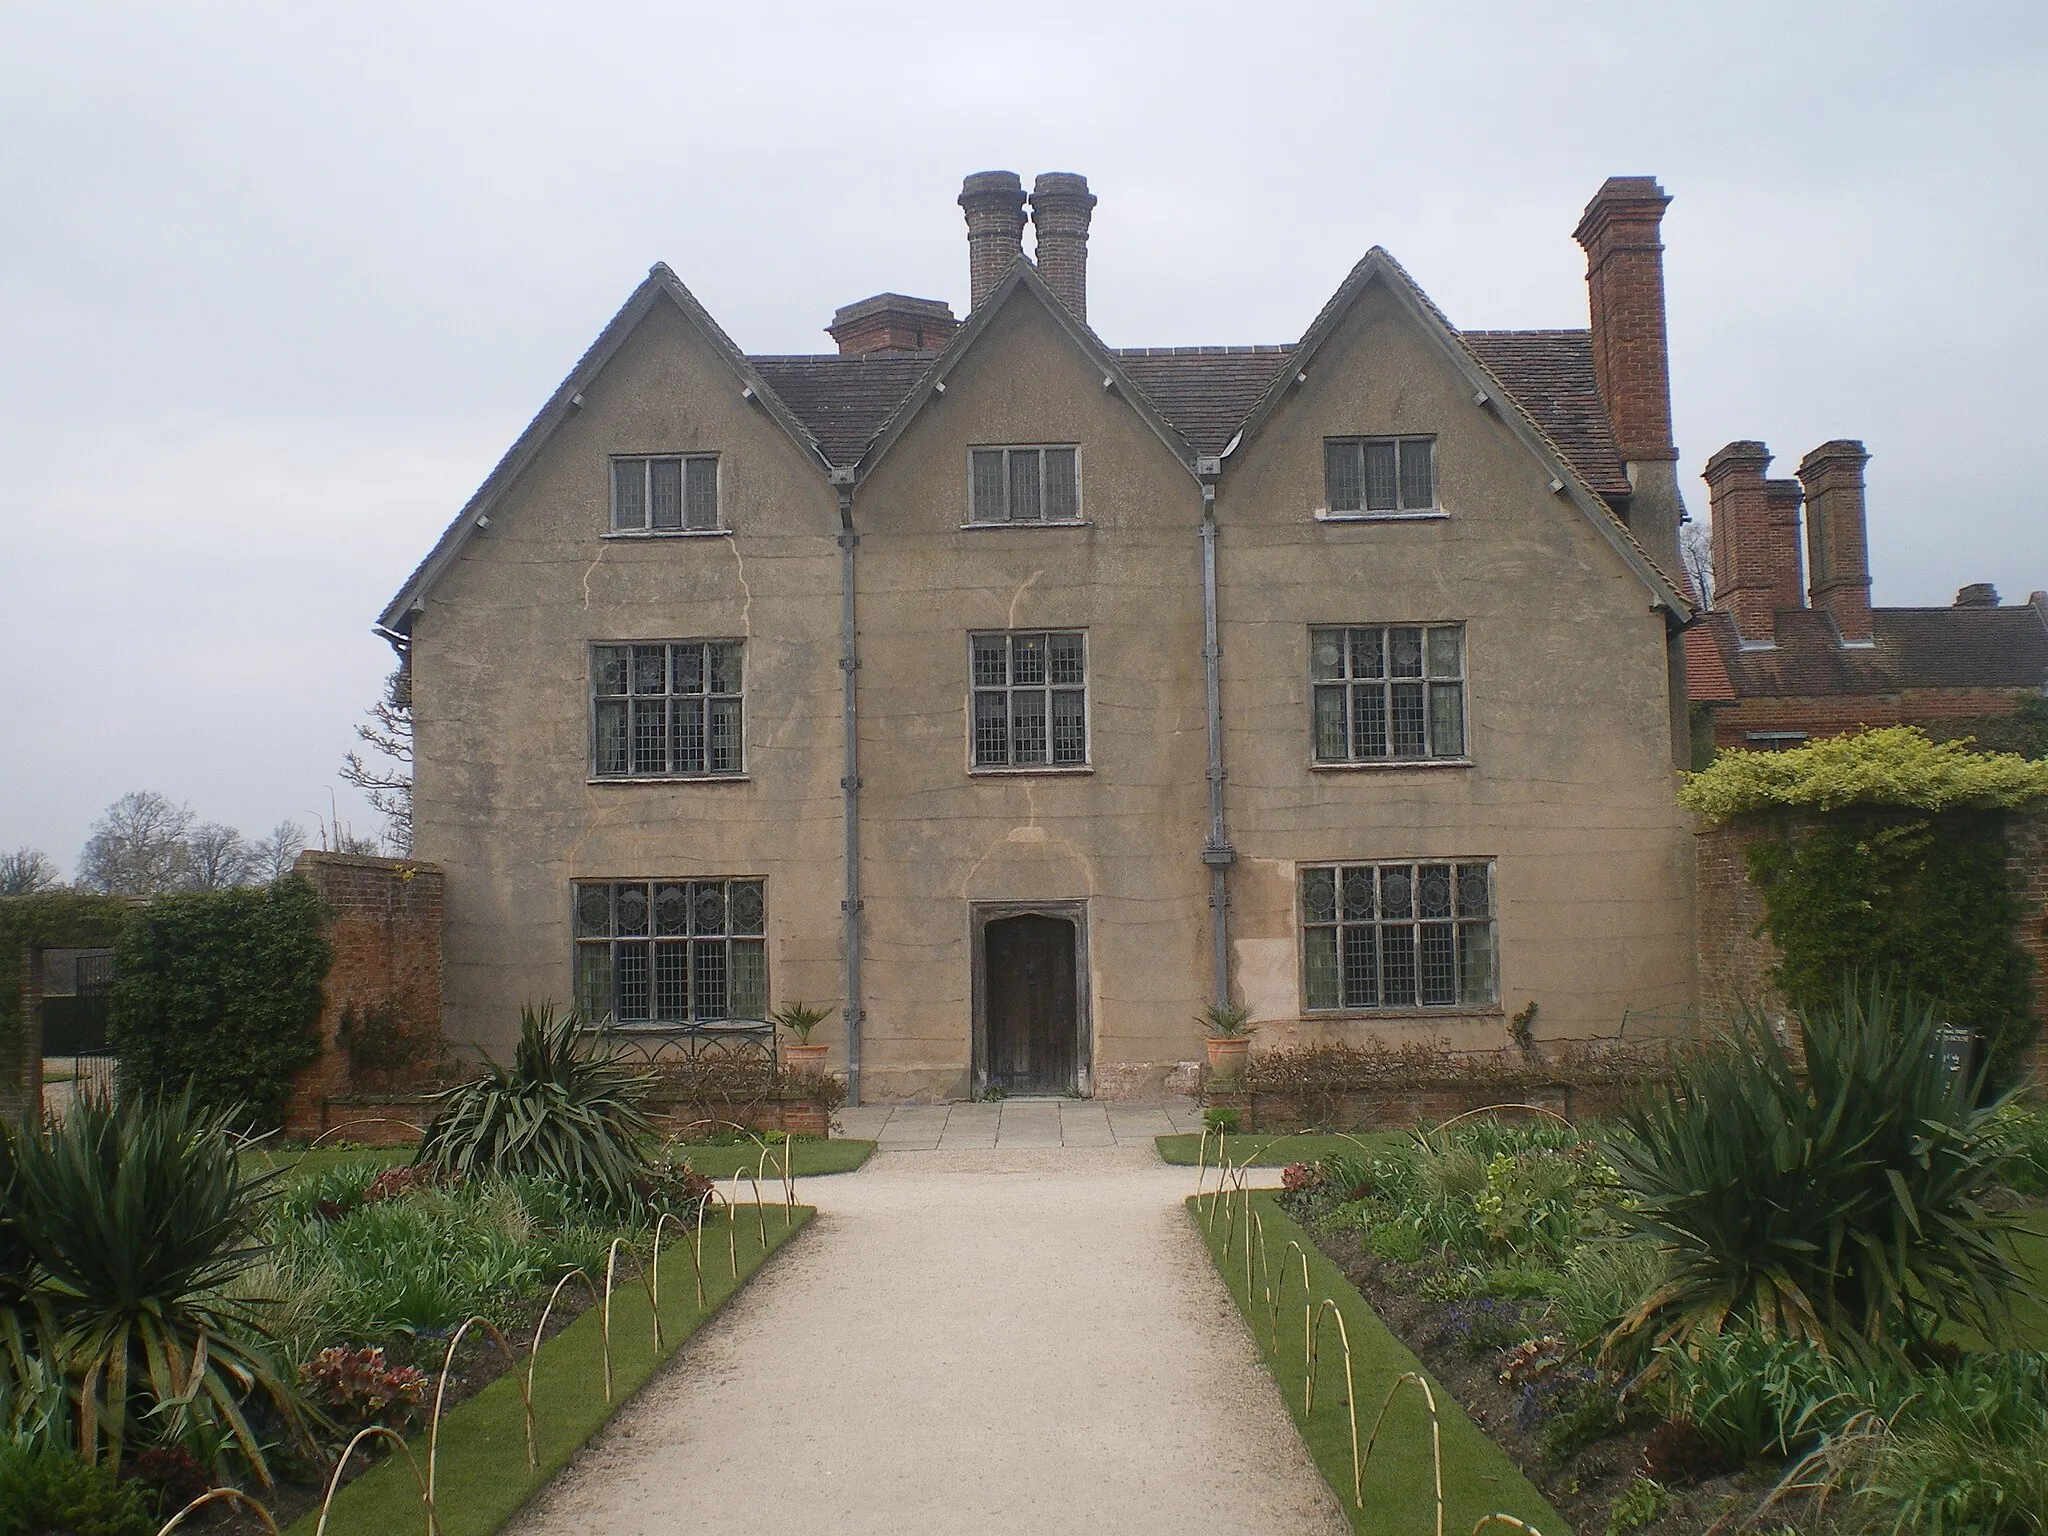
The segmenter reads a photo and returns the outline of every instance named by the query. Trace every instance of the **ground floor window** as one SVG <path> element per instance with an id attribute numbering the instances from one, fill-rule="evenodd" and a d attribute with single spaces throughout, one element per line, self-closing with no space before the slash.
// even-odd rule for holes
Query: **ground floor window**
<path id="1" fill-rule="evenodd" d="M 577 1006 L 587 1022 L 625 1025 L 692 1024 L 763 1020 L 767 1010 L 764 882 L 757 879 L 718 879 L 579 882 L 573 888 Z"/>
<path id="2" fill-rule="evenodd" d="M 1493 862 L 1405 862 L 1311 865 L 1300 868 L 1304 992 L 1308 1010 L 1489 1006 L 1498 998 Z"/>

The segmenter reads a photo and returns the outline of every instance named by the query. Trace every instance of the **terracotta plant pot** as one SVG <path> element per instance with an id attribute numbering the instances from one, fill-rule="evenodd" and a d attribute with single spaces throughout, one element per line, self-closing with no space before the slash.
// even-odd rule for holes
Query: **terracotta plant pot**
<path id="1" fill-rule="evenodd" d="M 1205 1037 L 1205 1047 L 1209 1067 L 1213 1076 L 1220 1080 L 1234 1081 L 1241 1078 L 1249 1047 L 1249 1036 L 1215 1036 Z"/>
<path id="2" fill-rule="evenodd" d="M 829 1047 L 823 1044 L 801 1044 L 791 1043 L 780 1046 L 781 1064 L 785 1070 L 794 1073 L 810 1075 L 819 1075 L 823 1073 Z"/>

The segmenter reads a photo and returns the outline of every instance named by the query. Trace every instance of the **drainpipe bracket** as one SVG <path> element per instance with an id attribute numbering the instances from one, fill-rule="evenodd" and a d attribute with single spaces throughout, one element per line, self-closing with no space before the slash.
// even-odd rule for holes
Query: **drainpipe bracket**
<path id="1" fill-rule="evenodd" d="M 1204 846 L 1201 857 L 1204 864 L 1213 868 L 1227 868 L 1234 865 L 1237 857 L 1234 848 L 1228 844 L 1212 844 Z"/>

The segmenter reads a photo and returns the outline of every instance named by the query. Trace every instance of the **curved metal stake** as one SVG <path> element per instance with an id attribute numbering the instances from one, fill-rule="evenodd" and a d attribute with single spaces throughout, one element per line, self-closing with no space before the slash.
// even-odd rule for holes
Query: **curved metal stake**
<path id="1" fill-rule="evenodd" d="M 442 1416 L 447 1381 L 459 1343 L 470 1328 L 479 1325 L 498 1345 L 506 1357 L 508 1372 L 516 1370 L 516 1357 L 501 1331 L 485 1317 L 473 1315 L 462 1323 L 451 1338 L 437 1386 L 428 1442 L 428 1466 L 426 1484 L 430 1514 L 438 1530 L 438 1517 L 433 1515 L 438 1461 L 438 1434 Z M 530 1393 L 525 1382 L 520 1383 L 530 1469 L 538 1467 L 533 1410 Z M 609 1363 L 607 1349 L 607 1375 Z"/>
<path id="2" fill-rule="evenodd" d="M 332 1502 L 339 1489 L 341 1475 L 355 1449 L 363 1440 L 374 1437 L 388 1439 L 404 1454 L 414 1474 L 427 1515 L 427 1529 L 430 1536 L 439 1531 L 438 1516 L 427 1480 L 422 1475 L 416 1458 L 403 1437 L 387 1426 L 373 1425 L 362 1429 L 350 1440 L 337 1461 L 321 1506 L 314 1536 L 324 1536 Z M 164 1536 L 172 1528 L 167 1525 L 157 1536 Z"/>
<path id="3" fill-rule="evenodd" d="M 1348 1330 L 1341 1310 L 1334 1299 L 1326 1297 L 1315 1311 L 1314 1324 L 1310 1329 L 1305 1390 L 1304 1420 L 1312 1415 L 1317 1374 L 1317 1348 L 1320 1338 L 1320 1321 L 1326 1310 L 1336 1320 L 1344 1356 L 1347 1392 L 1346 1399 L 1354 1473 L 1354 1504 L 1362 1510 L 1362 1480 L 1364 1463 L 1360 1455 L 1356 1411 L 1356 1398 L 1351 1347 L 1348 1340 Z M 1439 1501 L 1439 1521 L 1441 1517 L 1441 1505 Z"/>
<path id="4" fill-rule="evenodd" d="M 527 1401 L 531 1404 L 534 1389 L 538 1352 L 543 1341 L 544 1331 L 553 1307 L 563 1288 L 572 1280 L 581 1280 L 589 1294 L 593 1305 L 600 1303 L 597 1288 L 585 1272 L 578 1267 L 563 1275 L 555 1286 L 537 1324 L 532 1348 L 529 1354 L 526 1391 Z M 607 1399 L 610 1400 L 610 1360 L 608 1333 L 604 1343 L 604 1359 Z M 529 1433 L 529 1458 L 537 1464 L 536 1449 Z"/>
<path id="5" fill-rule="evenodd" d="M 1357 1472 L 1359 1492 L 1355 1494 L 1362 1509 L 1362 1478 L 1364 1466 L 1368 1465 L 1381 1428 L 1395 1397 L 1403 1385 L 1412 1382 L 1422 1391 L 1431 1417 L 1434 1487 L 1436 1502 L 1436 1536 L 1442 1536 L 1444 1517 L 1440 1424 L 1433 1392 L 1427 1381 L 1420 1373 L 1410 1371 L 1398 1377 L 1391 1386 L 1367 1442 L 1364 1461 Z"/>
<path id="6" fill-rule="evenodd" d="M 272 1516 L 265 1506 L 241 1490 L 229 1487 L 216 1487 L 199 1496 L 181 1509 L 159 1529 L 157 1536 L 166 1536 L 184 1522 L 187 1516 L 209 1504 L 222 1501 L 229 1501 L 241 1504 L 255 1513 L 270 1536 L 278 1536 L 278 1529 Z M 321 1525 L 325 1524 L 325 1506 L 323 1505 Z"/>

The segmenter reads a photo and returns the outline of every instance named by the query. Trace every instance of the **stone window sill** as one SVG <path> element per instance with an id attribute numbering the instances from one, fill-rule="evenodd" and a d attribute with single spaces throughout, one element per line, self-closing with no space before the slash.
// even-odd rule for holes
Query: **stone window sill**
<path id="1" fill-rule="evenodd" d="M 1312 515 L 1317 522 L 1336 524 L 1412 523 L 1448 520 L 1451 514 L 1441 508 L 1413 511 L 1335 512 L 1319 509 Z"/>
<path id="2" fill-rule="evenodd" d="M 595 786 L 636 785 L 687 785 L 744 783 L 750 781 L 750 775 L 745 773 L 732 774 L 678 775 L 611 775 L 586 777 L 586 785 Z"/>
<path id="3" fill-rule="evenodd" d="M 1083 777 L 1093 775 L 1093 765 L 1026 765 L 1011 767 L 972 767 L 968 770 L 970 777 L 981 778 L 1059 777 Z"/>
<path id="4" fill-rule="evenodd" d="M 1465 1019 L 1497 1019 L 1505 1017 L 1504 1007 L 1498 1003 L 1490 1005 L 1439 1005 L 1368 1009 L 1302 1009 L 1301 1022 L 1367 1022 L 1395 1020 L 1434 1021 Z"/>
<path id="5" fill-rule="evenodd" d="M 961 531 L 1068 529 L 1094 527 L 1094 522 L 1086 519 L 1041 519 L 1037 520 L 968 522 L 958 525 Z"/>
<path id="6" fill-rule="evenodd" d="M 1449 770 L 1472 769 L 1476 764 L 1468 757 L 1452 758 L 1409 759 L 1339 762 L 1314 762 L 1310 764 L 1311 771 L 1319 773 L 1348 773 L 1355 772 L 1378 773 L 1413 770 Z"/>
<path id="7" fill-rule="evenodd" d="M 625 542 L 642 541 L 661 541 L 675 539 L 698 539 L 731 537 L 733 530 L 727 528 L 710 529 L 613 530 L 600 534 L 600 540 Z"/>

